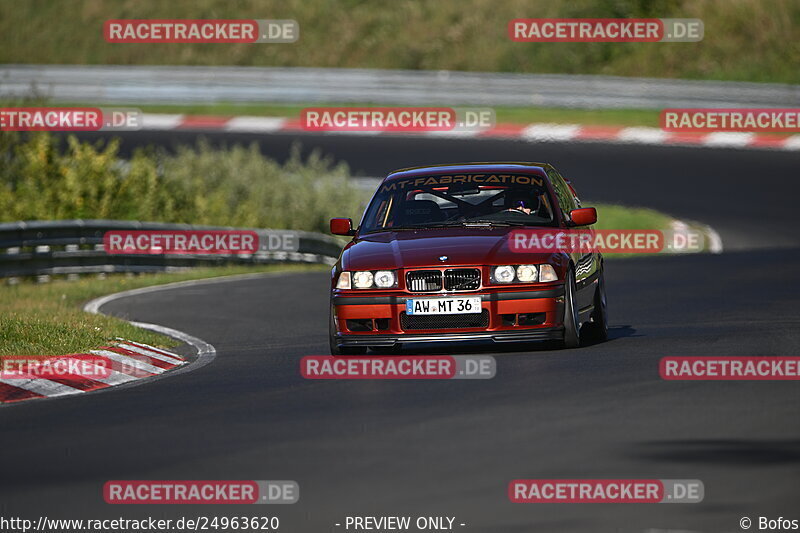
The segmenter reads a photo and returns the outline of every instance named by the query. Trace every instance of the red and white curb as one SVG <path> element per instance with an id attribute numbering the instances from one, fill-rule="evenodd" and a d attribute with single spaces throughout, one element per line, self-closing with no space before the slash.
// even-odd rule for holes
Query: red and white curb
<path id="1" fill-rule="evenodd" d="M 514 124 L 499 124 L 491 128 L 480 130 L 463 130 L 411 133 L 370 131 L 350 132 L 328 132 L 326 134 L 391 135 L 462 138 L 513 139 L 534 142 L 598 142 L 622 144 L 689 146 L 724 148 L 749 148 L 783 150 L 800 150 L 800 135 L 777 136 L 735 132 L 691 133 L 671 133 L 658 128 L 642 127 L 601 126 L 572 124 L 534 123 L 526 125 Z M 170 114 L 145 114 L 142 119 L 142 130 L 156 131 L 163 130 L 187 130 L 250 133 L 311 133 L 303 129 L 299 118 L 243 116 L 235 117 Z"/>
<path id="2" fill-rule="evenodd" d="M 129 321 L 133 326 L 150 330 L 175 339 L 194 348 L 197 354 L 190 361 L 177 354 L 145 344 L 121 339 L 112 346 L 95 349 L 86 354 L 55 356 L 51 359 L 74 358 L 105 358 L 113 370 L 102 378 L 73 375 L 60 377 L 56 379 L 0 379 L 0 404 L 11 404 L 22 400 L 61 397 L 88 392 L 104 392 L 116 387 L 130 387 L 196 370 L 213 362 L 217 353 L 214 346 L 185 332 L 157 324 Z M 177 282 L 119 292 L 94 299 L 86 303 L 83 311 L 99 315 L 101 306 L 118 299 L 182 287 L 223 282 L 272 274 L 272 273 L 234 275 L 215 278 Z M 20 355 L 19 359 L 32 359 Z"/>
<path id="3" fill-rule="evenodd" d="M 8 403 L 31 399 L 72 395 L 107 388 L 158 375 L 187 363 L 186 359 L 177 354 L 145 344 L 121 339 L 111 345 L 81 354 L 36 358 L 38 363 L 44 365 L 53 365 L 57 363 L 66 368 L 86 368 L 86 358 L 91 357 L 92 364 L 102 367 L 102 371 L 95 369 L 84 374 L 59 372 L 56 377 L 14 378 L 6 377 L 0 378 L 0 403 Z"/>

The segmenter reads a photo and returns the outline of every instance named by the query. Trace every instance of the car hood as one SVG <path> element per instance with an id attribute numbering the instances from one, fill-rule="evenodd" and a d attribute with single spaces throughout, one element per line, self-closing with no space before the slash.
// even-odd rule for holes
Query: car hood
<path id="1" fill-rule="evenodd" d="M 342 256 L 342 270 L 369 270 L 425 267 L 429 266 L 540 263 L 548 262 L 554 254 L 537 254 L 512 252 L 507 244 L 514 227 L 497 227 L 493 228 L 445 228 L 379 232 L 362 236 L 350 243 L 345 249 Z"/>

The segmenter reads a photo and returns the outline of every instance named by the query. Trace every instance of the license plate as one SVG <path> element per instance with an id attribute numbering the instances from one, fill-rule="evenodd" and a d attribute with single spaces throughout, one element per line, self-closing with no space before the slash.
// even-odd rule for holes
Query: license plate
<path id="1" fill-rule="evenodd" d="M 406 315 L 434 315 L 455 314 L 482 313 L 481 297 L 455 297 L 453 298 L 437 298 L 407 299 L 406 304 Z"/>

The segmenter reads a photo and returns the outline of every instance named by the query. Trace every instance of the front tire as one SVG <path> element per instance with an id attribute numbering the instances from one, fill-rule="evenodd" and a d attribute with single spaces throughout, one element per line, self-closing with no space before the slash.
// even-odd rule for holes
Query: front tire
<path id="1" fill-rule="evenodd" d="M 576 304 L 576 285 L 574 272 L 569 270 L 565 281 L 564 308 L 563 324 L 564 328 L 563 340 L 561 343 L 562 348 L 577 348 L 580 344 L 579 322 L 578 311 Z"/>
<path id="2" fill-rule="evenodd" d="M 584 325 L 582 332 L 591 340 L 597 342 L 601 342 L 608 339 L 608 325 L 607 304 L 604 277 L 601 271 L 594 299 L 594 309 L 591 316 L 591 322 Z"/>

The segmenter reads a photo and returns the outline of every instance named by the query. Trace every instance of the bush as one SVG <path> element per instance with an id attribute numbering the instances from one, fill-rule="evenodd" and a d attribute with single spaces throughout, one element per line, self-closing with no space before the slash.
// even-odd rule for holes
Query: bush
<path id="1" fill-rule="evenodd" d="M 305 161 L 301 160 L 299 148 L 295 147 L 286 163 L 281 164 L 260 154 L 256 145 L 215 150 L 202 141 L 194 147 L 182 147 L 174 154 L 148 149 L 137 150 L 128 162 L 118 159 L 118 140 L 96 145 L 68 137 L 64 147 L 55 136 L 42 133 L 23 138 L 14 133 L 0 133 L 0 221 L 72 219 L 116 219 L 266 228 L 281 228 L 327 232 L 328 218 L 335 216 L 358 217 L 366 197 L 350 183 L 348 167 L 344 164 L 335 165 L 315 152 Z"/>

